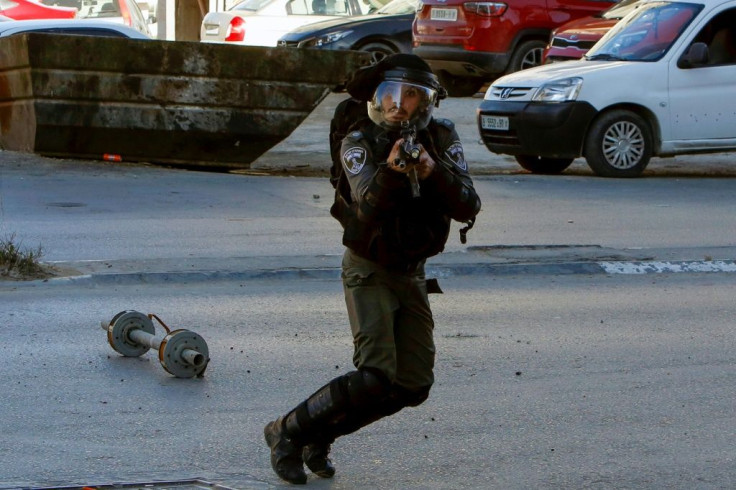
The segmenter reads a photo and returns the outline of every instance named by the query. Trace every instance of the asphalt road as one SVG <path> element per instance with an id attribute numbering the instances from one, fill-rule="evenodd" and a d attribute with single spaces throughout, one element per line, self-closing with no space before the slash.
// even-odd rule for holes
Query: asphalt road
<path id="1" fill-rule="evenodd" d="M 333 481 L 311 477 L 307 488 L 334 489 L 729 489 L 736 485 L 733 328 L 736 274 L 571 275 L 486 275 L 443 278 L 444 295 L 432 296 L 438 353 L 435 386 L 427 402 L 337 441 L 333 454 L 339 472 Z M 289 409 L 326 382 L 350 369 L 352 347 L 339 280 L 247 280 L 237 281 L 177 281 L 165 283 L 97 284 L 38 283 L 27 287 L 0 288 L 0 356 L 3 360 L 0 448 L 0 488 L 203 478 L 235 489 L 285 488 L 271 470 L 261 430 L 266 422 Z M 98 323 L 127 308 L 158 315 L 172 328 L 190 328 L 208 341 L 211 362 L 202 379 L 175 379 L 163 371 L 153 351 L 130 359 L 113 353 Z"/>
<path id="2" fill-rule="evenodd" d="M 207 271 L 271 268 L 280 263 L 293 267 L 337 266 L 342 249 L 339 224 L 328 214 L 333 191 L 325 177 L 282 177 L 203 173 L 141 165 L 49 159 L 4 151 L 0 155 L 0 237 L 15 236 L 18 243 L 31 248 L 42 246 L 47 261 L 89 272 L 170 272 L 186 270 Z M 736 227 L 736 197 L 732 178 L 655 177 L 638 179 L 604 179 L 573 175 L 549 177 L 520 174 L 516 175 L 477 175 L 474 181 L 484 207 L 465 245 L 460 243 L 456 224 L 444 253 L 431 263 L 525 263 L 543 261 L 569 262 L 599 260 L 681 260 L 734 259 L 733 231 Z"/>
<path id="3" fill-rule="evenodd" d="M 350 367 L 351 347 L 337 272 L 341 250 L 339 225 L 328 214 L 332 190 L 324 176 L 329 162 L 323 134 L 331 96 L 293 136 L 261 158 L 247 175 L 194 172 L 136 164 L 51 159 L 0 151 L 0 235 L 30 247 L 43 246 L 46 261 L 59 268 L 59 276 L 47 281 L 0 281 L 0 354 L 3 364 L 0 446 L 0 488 L 201 477 L 237 488 L 279 487 L 260 436 L 263 424 Z M 558 177 L 533 176 L 518 171 L 512 162 L 495 160 L 485 149 L 465 144 L 484 208 L 466 246 L 459 242 L 455 227 L 446 252 L 430 261 L 430 272 L 440 277 L 447 294 L 433 297 L 439 351 L 436 386 L 428 403 L 338 442 L 335 453 L 339 475 L 334 481 L 309 481 L 316 488 L 477 488 L 509 489 L 646 488 L 734 488 L 733 342 L 729 341 L 734 317 L 736 198 L 728 155 L 653 162 L 653 171 L 635 180 L 596 179 L 581 165 Z M 189 328 L 207 339 L 213 361 L 203 379 L 178 380 L 165 373 L 152 353 L 128 360 L 111 351 L 98 324 L 126 308 L 157 314 L 173 327 Z M 472 112 L 473 98 L 444 106 L 461 114 Z M 470 118 L 458 124 L 471 141 Z"/>

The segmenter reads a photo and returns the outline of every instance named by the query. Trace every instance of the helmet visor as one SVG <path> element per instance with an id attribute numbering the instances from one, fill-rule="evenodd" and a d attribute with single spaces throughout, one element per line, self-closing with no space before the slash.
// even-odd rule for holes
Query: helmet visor
<path id="1" fill-rule="evenodd" d="M 406 121 L 422 130 L 428 123 L 437 98 L 437 91 L 431 88 L 408 82 L 389 80 L 380 83 L 376 89 L 373 98 L 368 105 L 369 117 L 377 124 L 389 129 L 400 128 Z"/>

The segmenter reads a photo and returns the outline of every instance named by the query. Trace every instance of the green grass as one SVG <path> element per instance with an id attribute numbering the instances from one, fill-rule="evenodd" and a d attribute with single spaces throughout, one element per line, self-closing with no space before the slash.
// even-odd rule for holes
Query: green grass
<path id="1" fill-rule="evenodd" d="M 25 279 L 34 279 L 48 277 L 49 275 L 46 269 L 39 261 L 43 255 L 43 251 L 40 245 L 35 249 L 24 249 L 21 244 L 17 242 L 14 234 L 7 238 L 0 240 L 0 278 Z"/>

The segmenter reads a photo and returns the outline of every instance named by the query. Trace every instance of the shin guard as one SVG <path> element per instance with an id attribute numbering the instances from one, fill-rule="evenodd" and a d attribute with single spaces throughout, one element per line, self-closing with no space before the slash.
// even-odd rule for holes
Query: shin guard
<path id="1" fill-rule="evenodd" d="M 304 443 L 312 442 L 331 443 L 336 437 L 350 433 L 384 416 L 381 409 L 391 392 L 390 384 L 383 374 L 375 370 L 361 369 L 336 378 L 318 390 L 288 414 L 285 419 L 285 428 L 289 436 Z"/>

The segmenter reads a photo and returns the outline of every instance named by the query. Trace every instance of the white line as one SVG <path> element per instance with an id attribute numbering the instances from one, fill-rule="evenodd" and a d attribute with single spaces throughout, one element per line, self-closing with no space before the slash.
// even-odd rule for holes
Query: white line
<path id="1" fill-rule="evenodd" d="M 658 261 L 636 262 L 598 262 L 607 274 L 641 274 L 654 273 L 703 272 L 736 272 L 736 261 L 713 260 L 715 261 L 684 261 L 676 262 Z"/>

